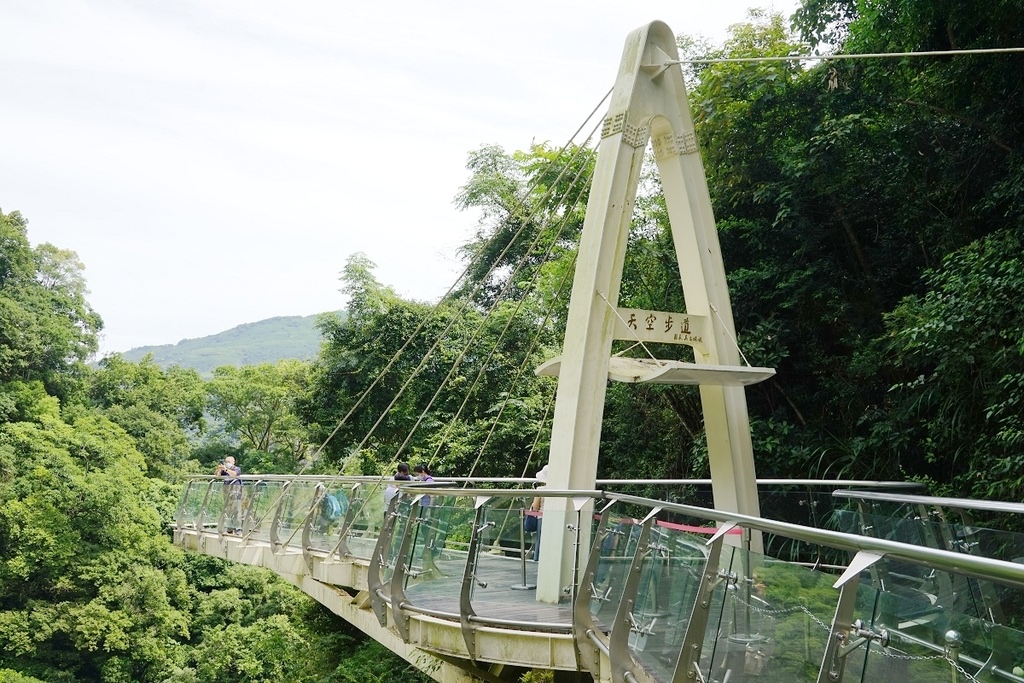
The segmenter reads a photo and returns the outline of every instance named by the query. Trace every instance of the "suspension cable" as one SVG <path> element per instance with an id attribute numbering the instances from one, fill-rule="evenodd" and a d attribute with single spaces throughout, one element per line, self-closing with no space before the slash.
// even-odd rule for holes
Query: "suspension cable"
<path id="1" fill-rule="evenodd" d="M 308 467 L 347 421 L 384 375 L 395 363 L 401 355 L 427 323 L 436 315 L 439 308 L 435 306 L 427 317 L 421 322 L 384 369 L 362 393 L 357 402 L 341 420 L 300 473 Z M 400 398 L 451 328 L 458 316 L 455 316 L 424 356 L 420 363 L 407 380 L 403 384 L 399 391 L 360 443 L 353 449 L 353 453 L 359 452 Z M 462 306 L 457 313 L 461 313 L 469 306 L 473 296 L 483 285 L 494 271 L 498 263 L 516 242 L 526 228 L 525 222 L 501 252 L 484 275 L 466 296 Z M 448 298 L 476 264 L 478 259 L 471 259 L 458 278 L 441 299 Z M 560 157 L 583 128 L 585 121 L 570 138 L 569 142 L 558 151 Z M 594 108 L 586 120 L 590 120 L 611 94 L 610 90 Z M 520 198 L 517 206 L 521 206 L 524 200 Z M 515 212 L 518 207 L 512 207 L 511 212 Z M 559 161 L 557 156 L 552 163 Z"/>
<path id="2" fill-rule="evenodd" d="M 525 301 L 521 299 L 482 363 L 456 414 L 452 416 L 446 429 L 446 434 L 461 415 L 473 391 L 480 382 L 490 359 L 497 350 Z M 467 342 L 446 378 L 437 389 L 398 451 L 400 454 L 408 443 L 437 398 L 476 339 L 485 329 L 481 324 Z M 516 275 L 522 270 L 540 242 L 548 223 L 544 222 L 538 228 L 536 236 L 512 271 L 488 312 L 489 316 L 503 299 L 503 295 L 508 291 L 516 280 Z M 535 207 L 526 217 L 527 224 L 540 213 L 540 209 L 552 195 L 559 181 L 571 167 L 571 163 L 565 166 L 543 196 L 536 203 Z M 546 262 L 557 245 L 568 222 L 568 217 L 578 204 L 574 203 L 559 222 L 558 227 L 541 259 Z M 513 387 L 522 375 L 522 370 L 529 361 L 530 354 L 546 325 L 547 318 L 537 330 L 512 383 Z M 597 123 L 570 162 L 584 155 L 588 149 L 587 145 L 597 131 Z M 481 454 L 486 447 L 487 442 L 509 398 L 507 395 L 501 409 L 492 422 L 492 428 L 480 449 Z M 577 173 L 570 183 L 569 189 L 575 189 L 583 176 L 583 165 L 578 165 Z M 534 272 L 526 288 L 530 292 L 541 274 L 539 267 Z M 472 476 L 479 459 L 479 454 L 468 475 Z M 444 442 L 443 437 L 439 442 L 434 454 L 436 456 Z M 574 201 L 579 202 L 579 194 Z"/>
<path id="3" fill-rule="evenodd" d="M 797 55 L 746 57 L 716 58 L 671 60 L 660 63 L 659 66 L 664 65 L 737 63 L 823 61 L 890 58 L 904 58 L 967 55 L 1017 53 L 1024 52 L 1024 47 L 1012 47 L 1008 48 L 990 48 L 951 50 L 917 51 L 889 53 L 865 53 L 818 55 Z"/>

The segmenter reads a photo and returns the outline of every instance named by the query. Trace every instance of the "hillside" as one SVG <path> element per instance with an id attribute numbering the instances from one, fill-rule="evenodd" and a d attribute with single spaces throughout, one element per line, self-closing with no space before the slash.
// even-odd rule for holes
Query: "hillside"
<path id="1" fill-rule="evenodd" d="M 158 365 L 165 368 L 174 365 L 194 369 L 204 375 L 210 374 L 214 368 L 225 365 L 238 366 L 278 361 L 284 359 L 313 359 L 319 351 L 321 341 L 320 332 L 315 328 L 316 315 L 306 316 L 283 316 L 241 325 L 217 334 L 195 339 L 186 339 L 174 344 L 138 347 L 121 354 L 126 360 L 137 362 L 150 353 Z"/>

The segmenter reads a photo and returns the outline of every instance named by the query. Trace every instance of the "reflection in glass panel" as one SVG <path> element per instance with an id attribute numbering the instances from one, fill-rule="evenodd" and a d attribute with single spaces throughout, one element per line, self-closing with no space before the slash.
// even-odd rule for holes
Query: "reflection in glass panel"
<path id="1" fill-rule="evenodd" d="M 389 513 L 392 517 L 393 522 L 390 535 L 386 538 L 387 546 L 383 551 L 382 559 L 384 563 L 381 569 L 381 581 L 385 584 L 389 583 L 392 578 L 405 533 L 410 524 L 410 517 L 413 512 L 413 505 L 409 496 L 400 493 L 398 499 L 393 505 L 393 509 Z"/>
<path id="2" fill-rule="evenodd" d="M 534 497 L 532 492 L 524 497 L 494 498 L 485 505 L 483 527 L 480 536 L 480 545 L 472 587 L 472 605 L 477 616 L 497 618 L 528 623 L 538 622 L 564 624 L 567 628 L 571 623 L 571 611 L 566 605 L 551 605 L 538 603 L 523 596 L 532 596 L 537 582 L 539 539 L 543 532 L 543 518 L 529 514 Z M 539 522 L 535 529 L 532 519 Z"/>
<path id="3" fill-rule="evenodd" d="M 206 528 L 217 527 L 220 523 L 225 501 L 222 482 L 218 480 L 211 480 L 209 483 L 209 491 L 205 498 L 205 502 L 200 523 Z"/>
<path id="4" fill-rule="evenodd" d="M 195 480 L 187 481 L 186 487 L 179 505 L 177 523 L 180 528 L 196 529 L 199 516 L 202 510 L 202 503 L 208 489 L 206 482 Z"/>
<path id="5" fill-rule="evenodd" d="M 405 593 L 410 604 L 416 607 L 455 615 L 459 615 L 459 597 L 468 555 L 467 551 L 475 514 L 473 506 L 474 501 L 471 497 L 432 496 L 427 505 L 419 505 L 415 511 L 410 568 L 406 577 Z"/>
<path id="6" fill-rule="evenodd" d="M 250 538 L 269 541 L 273 513 L 282 493 L 284 481 L 272 481 L 258 480 L 249 485 L 245 492 L 244 504 L 247 508 L 245 532 L 249 534 Z"/>
<path id="7" fill-rule="evenodd" d="M 1021 559 L 1020 553 L 1024 553 L 1024 539 L 1021 535 L 964 525 L 958 521 L 950 523 L 944 514 L 933 514 L 919 506 L 871 505 L 870 510 L 880 513 L 891 507 L 893 516 L 863 512 L 842 512 L 836 516 L 845 522 L 845 531 L 901 542 L 1012 561 Z M 1020 613 L 1024 604 L 1019 591 L 1012 591 L 996 584 L 932 568 L 884 559 L 872 567 L 870 578 L 874 586 L 884 592 L 906 596 L 903 602 L 924 601 L 996 623 L 1006 623 L 1009 616 Z M 933 609 L 921 604 L 917 611 Z M 918 619 L 921 615 L 908 615 L 912 619 Z"/>
<path id="8" fill-rule="evenodd" d="M 346 519 L 352 495 L 352 485 L 333 481 L 324 481 L 324 490 L 310 521 L 309 544 L 312 549 L 324 551 L 330 551 L 336 546 L 341 529 Z"/>
<path id="9" fill-rule="evenodd" d="M 931 604 L 929 599 L 916 598 L 908 591 L 893 594 L 871 590 L 860 592 L 856 617 L 869 624 L 874 633 L 884 632 L 889 636 L 886 646 L 874 639 L 865 651 L 854 654 L 862 663 L 865 680 L 880 683 L 899 682 L 944 683 L 948 681 L 972 681 L 987 682 L 1024 680 L 1024 632 L 933 604 L 929 610 L 920 610 L 922 604 Z"/>
<path id="10" fill-rule="evenodd" d="M 621 599 L 627 574 L 635 553 L 641 530 L 640 522 L 632 517 L 609 514 L 609 518 L 599 545 L 600 558 L 595 573 L 594 585 L 586 587 L 592 590 L 591 609 L 595 624 L 605 631 L 610 630 L 617 609 Z"/>
<path id="11" fill-rule="evenodd" d="M 361 483 L 353 486 L 349 502 L 351 519 L 346 532 L 346 549 L 348 556 L 369 560 L 372 556 L 384 517 L 384 490 L 382 482 Z"/>
<path id="12" fill-rule="evenodd" d="M 728 680 L 737 683 L 768 678 L 788 682 L 815 681 L 828 639 L 830 626 L 840 592 L 832 587 L 836 576 L 775 560 L 727 546 L 723 550 L 720 567 L 729 577 L 716 589 L 701 662 L 701 670 L 709 672 L 708 680 Z"/>
<path id="13" fill-rule="evenodd" d="M 273 540 L 276 544 L 293 547 L 300 551 L 302 529 L 308 516 L 312 511 L 315 498 L 317 482 L 313 481 L 301 481 L 295 480 L 282 491 L 280 505 L 277 513 L 276 536 Z"/>
<path id="14" fill-rule="evenodd" d="M 695 528 L 658 520 L 652 528 L 646 548 L 641 548 L 640 582 L 630 619 L 631 627 L 629 646 L 637 660 L 662 680 L 670 680 L 675 667 L 700 585 L 708 554 L 705 538 L 693 533 Z"/>

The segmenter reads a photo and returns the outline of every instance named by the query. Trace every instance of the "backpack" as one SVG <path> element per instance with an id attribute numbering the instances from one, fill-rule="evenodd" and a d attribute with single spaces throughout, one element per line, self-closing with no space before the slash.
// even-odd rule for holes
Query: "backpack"
<path id="1" fill-rule="evenodd" d="M 325 521 L 332 522 L 341 517 L 344 512 L 341 504 L 335 495 L 327 493 L 321 502 L 321 516 Z"/>

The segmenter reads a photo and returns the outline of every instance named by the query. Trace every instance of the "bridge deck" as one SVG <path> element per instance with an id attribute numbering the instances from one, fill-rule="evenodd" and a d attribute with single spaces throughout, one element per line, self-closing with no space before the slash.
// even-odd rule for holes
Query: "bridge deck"
<path id="1" fill-rule="evenodd" d="M 568 627 L 572 622 L 572 610 L 569 604 L 552 605 L 537 602 L 533 588 L 536 584 L 537 563 L 529 559 L 525 564 L 525 584 L 523 564 L 518 558 L 482 553 L 478 561 L 478 574 L 486 585 L 474 584 L 471 597 L 473 608 L 478 616 L 492 619 L 541 624 L 563 624 Z M 418 608 L 439 612 L 446 612 L 458 617 L 462 578 L 465 568 L 465 558 L 439 559 L 435 564 L 440 571 L 439 576 L 429 571 L 421 580 L 411 581 L 405 592 Z"/>

